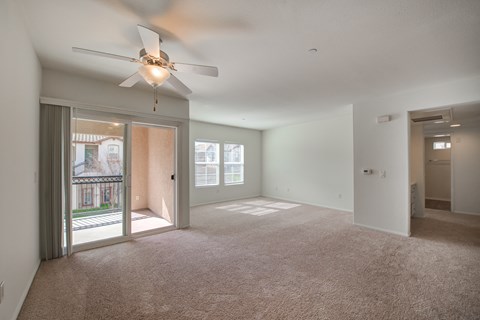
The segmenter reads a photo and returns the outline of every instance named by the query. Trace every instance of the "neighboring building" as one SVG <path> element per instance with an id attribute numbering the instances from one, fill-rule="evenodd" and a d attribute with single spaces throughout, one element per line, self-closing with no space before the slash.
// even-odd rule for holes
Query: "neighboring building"
<path id="1" fill-rule="evenodd" d="M 72 173 L 73 181 L 72 204 L 72 210 L 76 212 L 85 210 L 118 208 L 119 200 L 121 196 L 121 185 L 123 174 L 123 138 L 115 136 L 84 134 L 75 133 L 72 138 L 73 149 L 72 156 Z"/>

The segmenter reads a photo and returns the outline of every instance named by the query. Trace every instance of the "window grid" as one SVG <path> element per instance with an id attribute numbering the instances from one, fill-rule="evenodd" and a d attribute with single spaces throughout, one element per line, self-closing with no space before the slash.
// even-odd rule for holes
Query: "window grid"
<path id="1" fill-rule="evenodd" d="M 449 149 L 451 148 L 451 144 L 450 142 L 442 141 L 436 141 L 434 142 L 433 143 L 433 150 L 438 150 Z"/>
<path id="2" fill-rule="evenodd" d="M 219 185 L 219 144 L 213 142 L 195 141 L 195 187 L 210 186 L 214 186 Z"/>
<path id="3" fill-rule="evenodd" d="M 236 144 L 224 143 L 224 181 L 225 185 L 240 184 L 244 184 L 244 146 L 241 144 Z"/>
<path id="4" fill-rule="evenodd" d="M 119 160 L 119 147 L 118 145 L 110 144 L 107 146 L 108 150 L 108 157 L 107 155 L 108 160 Z"/>

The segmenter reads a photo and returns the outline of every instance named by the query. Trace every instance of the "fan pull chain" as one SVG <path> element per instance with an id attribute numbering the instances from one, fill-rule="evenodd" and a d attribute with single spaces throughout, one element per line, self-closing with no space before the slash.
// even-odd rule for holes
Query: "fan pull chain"
<path id="1" fill-rule="evenodd" d="M 156 107 L 158 103 L 157 91 L 157 87 L 154 87 L 154 105 L 153 109 L 154 113 L 156 111 Z"/>

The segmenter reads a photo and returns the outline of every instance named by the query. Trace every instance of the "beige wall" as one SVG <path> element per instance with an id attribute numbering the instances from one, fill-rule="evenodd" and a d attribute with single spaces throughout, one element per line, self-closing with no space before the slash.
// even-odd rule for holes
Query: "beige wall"
<path id="1" fill-rule="evenodd" d="M 261 195 L 262 185 L 262 132 L 257 130 L 227 126 L 203 122 L 191 121 L 190 132 L 190 173 L 190 184 L 191 206 L 199 205 L 209 203 L 256 197 Z M 225 185 L 224 180 L 224 169 L 220 165 L 220 182 L 218 186 L 204 187 L 195 187 L 195 140 L 202 140 L 215 141 L 220 144 L 220 157 L 223 158 L 222 152 L 224 143 L 229 142 L 239 143 L 244 145 L 244 183 L 235 185 Z"/>
<path id="2" fill-rule="evenodd" d="M 132 181 L 132 189 L 131 198 L 132 210 L 148 208 L 148 158 L 149 146 L 147 142 L 148 134 L 148 128 L 135 126 L 132 129 L 132 173 L 131 177 Z"/>
<path id="3" fill-rule="evenodd" d="M 132 210 L 145 209 L 149 209 L 154 213 L 172 223 L 174 222 L 174 183 L 171 179 L 171 176 L 174 172 L 174 160 L 175 134 L 174 129 L 168 128 L 151 128 L 136 126 L 132 127 Z"/>
<path id="4" fill-rule="evenodd" d="M 330 117 L 309 122 L 267 130 L 263 132 L 262 142 L 263 160 L 263 179 L 262 184 L 264 196 L 327 207 L 351 212 L 353 208 L 353 152 L 352 111 L 349 107 L 343 114 L 337 114 Z"/>
<path id="5" fill-rule="evenodd" d="M 417 186 L 415 198 L 415 216 L 420 217 L 424 216 L 425 194 L 425 141 L 423 131 L 423 125 L 419 124 L 411 124 L 410 137 L 410 183 L 412 184 L 416 182 Z"/>
<path id="6" fill-rule="evenodd" d="M 16 319 L 40 263 L 39 244 L 39 186 L 38 181 L 39 143 L 39 102 L 42 71 L 21 17 L 22 3 L 12 0 L 0 1 L 0 37 L 2 41 L 0 49 L 0 67 L 2 78 L 0 89 L 0 104 L 1 108 L 0 127 L 1 164 L 0 195 L 0 281 L 5 281 L 5 294 L 0 305 L 0 319 Z M 15 63 L 7 58 L 13 51 L 18 59 Z"/>
<path id="7" fill-rule="evenodd" d="M 453 182 L 454 198 L 452 210 L 457 213 L 463 213 L 480 215 L 480 123 L 480 119 L 469 124 L 465 123 L 461 127 L 456 128 L 452 136 L 452 148 Z"/>
<path id="8" fill-rule="evenodd" d="M 443 137 L 439 138 L 426 138 L 425 141 L 425 195 L 427 199 L 446 200 L 451 200 L 451 166 L 450 162 L 451 156 L 451 149 L 433 150 L 433 141 L 445 141 L 450 142 L 450 137 Z"/>
<path id="9" fill-rule="evenodd" d="M 148 144 L 149 148 L 148 157 L 148 206 L 150 210 L 170 222 L 174 223 L 173 192 L 174 183 L 171 179 L 171 176 L 174 172 L 174 129 L 168 128 L 148 128 Z"/>

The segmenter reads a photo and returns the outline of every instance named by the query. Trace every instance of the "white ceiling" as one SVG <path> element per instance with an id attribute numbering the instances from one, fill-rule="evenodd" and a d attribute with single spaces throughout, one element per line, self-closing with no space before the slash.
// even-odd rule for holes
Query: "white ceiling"
<path id="1" fill-rule="evenodd" d="M 72 46 L 136 57 L 142 45 L 136 27 L 139 23 L 160 32 L 164 40 L 163 48 L 173 61 L 219 66 L 219 79 L 178 73 L 177 77 L 194 91 L 189 97 L 192 119 L 250 128 L 263 129 L 310 120 L 332 112 L 342 112 L 351 104 L 378 95 L 382 95 L 447 81 L 480 75 L 480 0 L 474 0 L 295 0 L 177 0 L 80 0 L 21 0 L 29 32 L 42 65 L 46 67 L 94 77 L 117 83 L 136 71 L 137 66 L 131 63 L 78 54 L 71 51 Z M 318 48 L 317 54 L 307 53 L 310 48 Z M 167 94 L 176 95 L 171 89 L 167 88 Z"/>

